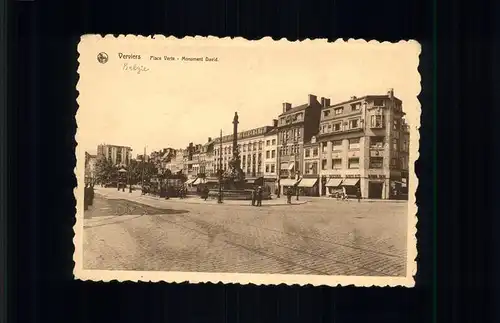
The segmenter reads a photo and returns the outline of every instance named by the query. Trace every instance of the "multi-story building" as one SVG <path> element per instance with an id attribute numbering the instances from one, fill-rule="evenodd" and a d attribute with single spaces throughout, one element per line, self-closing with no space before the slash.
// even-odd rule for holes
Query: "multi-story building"
<path id="1" fill-rule="evenodd" d="M 265 151 L 264 156 L 264 180 L 266 187 L 267 185 L 273 194 L 277 188 L 278 171 L 277 165 L 278 143 L 278 130 L 277 128 L 278 120 L 273 120 L 273 129 L 268 132 L 264 135 L 264 147 Z"/>
<path id="2" fill-rule="evenodd" d="M 310 196 L 319 196 L 319 146 L 315 136 L 313 136 L 310 141 L 304 143 L 303 151 L 303 155 L 302 157 L 304 161 L 302 171 L 302 176 L 298 186 L 302 190 L 303 195 Z"/>
<path id="3" fill-rule="evenodd" d="M 354 97 L 347 101 L 324 107 L 321 112 L 321 120 L 317 139 L 319 143 L 320 189 L 320 194 L 325 195 L 340 187 L 345 187 L 349 194 L 354 194 L 359 189 L 363 198 L 377 198 L 386 199 L 394 197 L 408 181 L 408 173 L 409 129 L 403 118 L 402 101 L 394 96 L 394 92 L 391 88 L 386 95 L 368 95 L 360 98 Z"/>
<path id="4" fill-rule="evenodd" d="M 282 191 L 287 187 L 295 185 L 298 181 L 300 177 L 300 171 L 303 167 L 304 161 L 302 157 L 303 155 L 304 143 L 309 142 L 316 133 L 319 125 L 322 107 L 326 104 L 329 104 L 329 99 L 322 98 L 320 103 L 315 95 L 310 94 L 308 103 L 294 107 L 288 102 L 283 103 L 283 110 L 278 119 L 278 143 L 278 154 L 277 165 L 280 179 L 279 184 Z"/>
<path id="5" fill-rule="evenodd" d="M 87 152 L 85 152 L 85 183 L 92 183 L 95 179 L 95 172 L 97 159 L 97 155 L 92 155 Z"/>
<path id="6" fill-rule="evenodd" d="M 111 161 L 113 165 L 128 165 L 131 158 L 132 150 L 130 147 L 124 146 L 102 144 L 97 146 L 97 157 L 103 157 Z"/>
<path id="7" fill-rule="evenodd" d="M 183 169 L 183 160 L 184 158 L 183 153 L 183 149 L 178 149 L 173 151 L 172 156 L 169 162 L 167 162 L 165 168 L 169 170 L 172 174 L 176 174 L 182 171 Z"/>
<path id="8" fill-rule="evenodd" d="M 193 158 L 193 157 L 195 153 L 195 147 L 193 143 L 190 143 L 187 148 L 183 150 L 183 174 L 187 176 L 188 178 L 192 178 L 196 176 L 197 174 L 193 167 L 193 165 L 197 163 Z"/>
<path id="9" fill-rule="evenodd" d="M 264 177 L 265 164 L 264 161 L 266 149 L 265 151 L 266 135 L 275 128 L 272 126 L 265 126 L 241 132 L 238 133 L 238 148 L 241 160 L 241 167 L 248 181 L 259 179 Z M 222 137 L 222 146 L 221 143 L 221 139 L 217 137 L 214 141 L 214 166 L 216 170 L 219 169 L 219 164 L 222 164 L 222 170 L 227 170 L 233 153 L 233 139 L 233 135 L 227 135 Z"/>

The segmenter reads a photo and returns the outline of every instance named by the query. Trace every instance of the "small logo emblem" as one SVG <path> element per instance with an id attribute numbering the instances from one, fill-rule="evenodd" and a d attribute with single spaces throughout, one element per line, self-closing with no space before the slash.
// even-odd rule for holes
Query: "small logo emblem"
<path id="1" fill-rule="evenodd" d="M 108 60 L 108 55 L 104 52 L 102 52 L 98 54 L 97 57 L 98 62 L 102 63 L 100 64 L 105 64 Z"/>

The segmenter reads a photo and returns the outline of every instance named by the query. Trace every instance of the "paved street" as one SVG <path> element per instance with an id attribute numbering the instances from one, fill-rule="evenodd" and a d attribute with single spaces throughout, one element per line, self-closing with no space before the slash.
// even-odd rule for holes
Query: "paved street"
<path id="1" fill-rule="evenodd" d="M 300 199 L 308 203 L 295 205 L 273 205 L 271 201 L 259 208 L 242 205 L 205 203 L 174 200 L 161 200 L 148 197 L 141 197 L 139 192 L 118 192 L 114 189 L 99 189 L 93 204 L 85 213 L 84 230 L 84 267 L 88 269 L 166 271 L 224 272 L 372 276 L 404 276 L 406 269 L 406 223 L 407 204 L 399 202 L 346 202 L 329 199 Z"/>

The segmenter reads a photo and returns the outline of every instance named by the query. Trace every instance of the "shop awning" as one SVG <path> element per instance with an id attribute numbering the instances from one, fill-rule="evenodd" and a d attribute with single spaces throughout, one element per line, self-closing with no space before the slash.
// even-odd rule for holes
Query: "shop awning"
<path id="1" fill-rule="evenodd" d="M 218 179 L 214 178 L 209 178 L 205 180 L 205 182 L 206 184 L 211 183 L 218 183 L 219 181 Z"/>
<path id="2" fill-rule="evenodd" d="M 292 164 L 289 164 L 288 169 L 289 170 L 293 170 L 294 168 L 294 163 L 290 163 Z"/>
<path id="3" fill-rule="evenodd" d="M 193 184 L 194 180 L 195 182 L 197 178 L 193 178 L 195 179 L 188 179 L 185 183 L 186 185 L 190 185 Z"/>
<path id="4" fill-rule="evenodd" d="M 287 186 L 294 186 L 297 182 L 297 180 L 293 179 L 281 179 L 280 181 L 280 185 Z"/>
<path id="5" fill-rule="evenodd" d="M 298 184 L 298 187 L 304 187 L 308 188 L 313 187 L 316 183 L 318 179 L 316 178 L 302 178 Z"/>
<path id="6" fill-rule="evenodd" d="M 348 178 L 343 181 L 342 186 L 354 186 L 358 184 L 359 180 L 358 178 Z"/>
<path id="7" fill-rule="evenodd" d="M 201 178 L 196 178 L 194 182 L 193 181 L 192 185 L 198 185 L 203 183 L 203 179 Z"/>
<path id="8" fill-rule="evenodd" d="M 342 179 L 340 178 L 330 178 L 327 182 L 325 186 L 328 187 L 337 187 L 341 185 L 342 181 Z"/>
<path id="9" fill-rule="evenodd" d="M 283 170 L 288 170 L 289 165 L 287 163 L 283 163 L 280 165 L 280 169 Z"/>
<path id="10" fill-rule="evenodd" d="M 248 184 L 258 184 L 259 182 L 262 183 L 263 181 L 263 177 L 256 177 L 254 178 L 249 178 L 245 179 Z"/>

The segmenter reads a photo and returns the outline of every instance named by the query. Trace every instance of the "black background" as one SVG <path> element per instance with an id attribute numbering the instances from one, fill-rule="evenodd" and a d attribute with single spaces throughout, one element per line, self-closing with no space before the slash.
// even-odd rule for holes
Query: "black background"
<path id="1" fill-rule="evenodd" d="M 489 25 L 494 13 L 492 5 L 478 2 L 468 7 L 454 1 L 434 3 L 426 0 L 337 1 L 199 1 L 66 1 L 37 0 L 33 1 L 9 1 L 9 100 L 8 120 L 9 140 L 7 181 L 9 198 L 8 225 L 9 252 L 6 289 L 9 302 L 8 321 L 17 322 L 295 322 L 432 322 L 437 318 L 443 322 L 500 322 L 491 309 L 494 288 L 499 286 L 499 280 L 492 281 L 492 252 L 496 244 L 490 239 L 497 236 L 490 216 L 500 214 L 495 202 L 494 137 L 492 130 L 499 117 L 495 109 L 493 81 L 493 58 L 500 54 Z M 420 156 L 416 169 L 420 180 L 417 195 L 419 203 L 419 263 L 416 288 L 381 288 L 270 286 L 248 286 L 203 284 L 99 283 L 73 281 L 72 245 L 75 202 L 72 189 L 77 183 L 73 177 L 77 68 L 76 46 L 80 36 L 87 33 L 192 36 L 241 36 L 251 40 L 267 36 L 292 40 L 311 38 L 358 38 L 392 41 L 415 39 L 421 43 L 422 109 Z M 433 156 L 437 146 L 438 186 L 432 181 L 435 168 Z M 438 211 L 434 212 L 434 189 L 438 190 Z M 438 227 L 438 241 L 434 240 L 434 224 Z M 437 244 L 437 268 L 433 258 Z M 434 296 L 435 281 L 438 295 Z"/>

